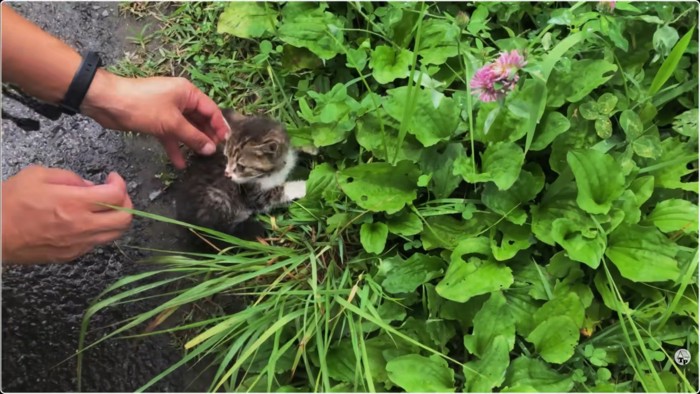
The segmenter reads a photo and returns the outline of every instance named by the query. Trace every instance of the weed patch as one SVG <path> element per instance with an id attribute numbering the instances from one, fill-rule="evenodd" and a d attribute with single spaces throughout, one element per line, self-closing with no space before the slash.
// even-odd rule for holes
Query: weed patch
<path id="1" fill-rule="evenodd" d="M 262 243 L 249 243 L 206 229 L 194 230 L 232 245 L 230 249 L 203 255 L 167 255 L 153 259 L 164 268 L 116 282 L 87 312 L 83 331 L 96 311 L 180 280 L 188 284 L 150 312 L 132 318 L 103 341 L 156 321 L 172 310 L 224 293 L 246 301 L 246 309 L 200 319 L 166 331 L 190 330 L 183 360 L 142 388 L 183 365 L 207 358 L 216 372 L 210 389 L 257 391 L 667 391 L 696 392 L 698 385 L 698 245 L 697 6 L 693 3 L 598 2 L 556 3 L 266 3 L 234 2 L 152 7 L 143 3 L 125 6 L 158 18 L 160 28 L 135 40 L 144 44 L 115 70 L 126 75 L 184 74 L 224 107 L 269 114 L 285 122 L 296 146 L 318 148 L 319 155 L 306 161 L 308 195 L 287 210 L 265 218 L 271 236 Z M 674 353 L 683 347 L 692 355 L 687 366 L 674 362 Z M 149 39 L 163 42 L 158 51 L 146 50 Z M 176 224 L 173 220 L 138 211 L 139 215 Z"/>

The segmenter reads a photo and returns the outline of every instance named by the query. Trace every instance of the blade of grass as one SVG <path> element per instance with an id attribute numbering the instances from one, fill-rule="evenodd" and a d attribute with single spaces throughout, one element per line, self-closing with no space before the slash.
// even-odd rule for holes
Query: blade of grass
<path id="1" fill-rule="evenodd" d="M 251 355 L 257 349 L 271 336 L 277 331 L 281 329 L 289 323 L 302 315 L 304 311 L 298 310 L 287 315 L 283 318 L 278 320 L 273 324 L 253 343 L 243 352 L 241 354 L 234 364 L 224 375 L 216 386 L 215 386 L 213 391 L 218 391 L 224 381 L 230 377 L 236 369 L 238 369 Z"/>
<path id="2" fill-rule="evenodd" d="M 693 34 L 695 31 L 695 24 L 689 29 L 689 30 L 677 43 L 659 69 L 652 82 L 647 93 L 650 97 L 654 96 L 668 80 L 672 76 L 689 44 Z"/>
<path id="3" fill-rule="evenodd" d="M 418 50 L 420 47 L 422 27 L 422 24 L 426 10 L 424 1 L 421 5 L 421 12 L 417 22 L 412 64 L 410 69 L 407 87 L 408 91 L 408 97 L 399 128 L 399 134 L 397 147 L 392 160 L 391 161 L 392 164 L 396 164 L 401 147 L 406 137 L 408 124 L 415 107 L 417 92 L 420 88 L 419 84 L 413 80 L 416 78 L 414 78 L 417 67 Z"/>

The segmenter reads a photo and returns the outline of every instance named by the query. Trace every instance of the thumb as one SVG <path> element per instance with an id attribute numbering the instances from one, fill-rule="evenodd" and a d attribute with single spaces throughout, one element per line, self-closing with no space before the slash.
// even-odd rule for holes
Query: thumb
<path id="1" fill-rule="evenodd" d="M 216 145 L 206 134 L 195 127 L 180 113 L 174 126 L 171 130 L 166 130 L 166 134 L 176 135 L 182 142 L 198 153 L 204 155 L 212 155 L 216 150 Z"/>

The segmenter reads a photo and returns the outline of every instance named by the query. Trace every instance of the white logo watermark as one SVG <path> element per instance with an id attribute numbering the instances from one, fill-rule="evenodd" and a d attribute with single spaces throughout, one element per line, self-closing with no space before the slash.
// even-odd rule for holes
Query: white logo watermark
<path id="1" fill-rule="evenodd" d="M 690 352 L 686 349 L 678 349 L 674 355 L 674 359 L 676 363 L 682 366 L 689 364 L 691 360 L 691 356 Z"/>

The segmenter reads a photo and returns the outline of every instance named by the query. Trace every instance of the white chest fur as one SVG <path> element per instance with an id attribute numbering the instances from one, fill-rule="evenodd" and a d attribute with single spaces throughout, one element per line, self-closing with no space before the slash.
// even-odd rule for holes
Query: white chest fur
<path id="1" fill-rule="evenodd" d="M 278 186 L 283 185 L 289 174 L 296 164 L 297 158 L 297 153 L 292 149 L 290 149 L 285 160 L 285 164 L 283 168 L 279 171 L 268 176 L 260 178 L 256 180 L 262 190 L 269 190 Z"/>

